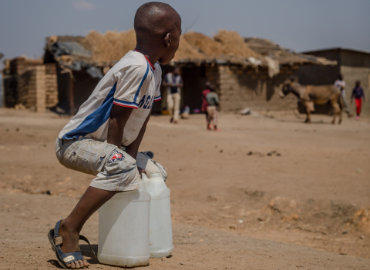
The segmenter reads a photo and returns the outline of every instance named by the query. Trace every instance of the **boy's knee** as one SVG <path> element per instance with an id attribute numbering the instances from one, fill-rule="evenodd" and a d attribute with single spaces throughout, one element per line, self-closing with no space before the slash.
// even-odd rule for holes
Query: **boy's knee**
<path id="1" fill-rule="evenodd" d="M 136 189 L 139 183 L 141 178 L 134 159 L 121 149 L 117 148 L 110 154 L 103 167 L 96 177 L 91 183 L 90 185 L 97 188 L 106 190 L 115 191 L 127 191 L 131 190 Z"/>
<path id="2" fill-rule="evenodd" d="M 118 148 L 114 150 L 113 150 L 106 161 L 102 169 L 103 172 L 107 174 L 112 175 L 124 173 L 131 173 L 131 171 L 135 171 L 135 168 L 137 171 L 137 167 L 136 162 L 132 157 L 122 150 Z"/>

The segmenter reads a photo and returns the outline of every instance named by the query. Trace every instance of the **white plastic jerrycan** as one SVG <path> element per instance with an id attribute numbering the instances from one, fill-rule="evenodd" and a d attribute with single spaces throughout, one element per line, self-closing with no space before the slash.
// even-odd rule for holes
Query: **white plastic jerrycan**
<path id="1" fill-rule="evenodd" d="M 146 192 L 142 182 L 138 190 L 117 193 L 99 209 L 99 226 L 98 259 L 101 263 L 106 264 L 127 267 L 145 266 L 149 264 L 150 253 L 149 248 L 149 226 L 150 194 Z"/>
<path id="2" fill-rule="evenodd" d="M 173 249 L 172 230 L 171 214 L 170 205 L 170 191 L 166 185 L 162 176 L 160 173 L 153 173 L 148 177 L 143 174 L 143 181 L 146 191 L 150 194 L 151 198 L 150 207 L 150 232 L 149 236 L 150 240 L 150 253 L 151 257 L 165 257 L 171 255 Z"/>

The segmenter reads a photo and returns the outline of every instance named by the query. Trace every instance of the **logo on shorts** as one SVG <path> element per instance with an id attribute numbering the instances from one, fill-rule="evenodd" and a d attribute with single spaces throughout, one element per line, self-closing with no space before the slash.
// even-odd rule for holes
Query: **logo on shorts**
<path id="1" fill-rule="evenodd" d="M 120 161 L 124 159 L 124 158 L 123 154 L 118 152 L 114 152 L 109 161 L 111 163 L 118 161 Z"/>

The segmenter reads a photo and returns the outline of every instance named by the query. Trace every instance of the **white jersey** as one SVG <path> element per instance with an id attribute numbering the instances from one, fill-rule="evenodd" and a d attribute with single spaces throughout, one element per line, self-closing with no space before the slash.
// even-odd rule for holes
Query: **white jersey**
<path id="1" fill-rule="evenodd" d="M 180 75 L 175 75 L 175 74 L 171 72 L 166 74 L 164 79 L 166 83 L 175 84 L 181 84 L 183 83 L 182 79 Z M 181 89 L 180 87 L 174 87 L 168 86 L 167 89 L 167 93 L 169 94 L 180 93 Z"/>
<path id="2" fill-rule="evenodd" d="M 101 141 L 105 141 L 107 138 L 109 117 L 113 104 L 120 106 L 134 109 L 127 121 L 123 131 L 122 145 L 127 146 L 131 144 L 137 137 L 146 119 L 150 113 L 154 101 L 161 100 L 160 90 L 161 80 L 161 69 L 158 63 L 153 66 L 149 61 L 142 53 L 135 51 L 130 51 L 117 63 L 112 67 L 100 81 L 90 96 L 80 107 L 77 113 L 60 132 L 58 137 L 62 139 L 77 139 L 83 136 Z"/>

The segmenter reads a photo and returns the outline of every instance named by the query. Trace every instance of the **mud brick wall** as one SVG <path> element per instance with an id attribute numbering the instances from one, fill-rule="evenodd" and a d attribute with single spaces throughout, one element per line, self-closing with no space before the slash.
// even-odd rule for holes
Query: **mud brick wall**
<path id="1" fill-rule="evenodd" d="M 257 70 L 252 67 L 246 67 L 222 65 L 218 67 L 218 91 L 220 98 L 220 106 L 223 111 L 237 111 L 247 107 L 256 110 L 271 110 L 294 109 L 297 105 L 297 101 L 293 96 L 289 96 L 284 99 L 279 98 L 279 92 L 285 79 L 292 75 L 292 71 L 286 72 L 282 71 L 276 78 L 269 78 L 267 75 L 267 70 Z"/>
<path id="2" fill-rule="evenodd" d="M 58 103 L 57 78 L 56 65 L 53 63 L 49 64 L 45 64 L 45 85 L 46 89 L 45 92 L 45 96 L 46 100 L 45 101 L 45 105 L 47 108 L 51 108 L 57 105 Z"/>
<path id="3" fill-rule="evenodd" d="M 6 74 L 6 83 L 4 83 L 5 103 L 6 107 L 13 107 L 19 104 L 23 105 L 25 108 L 40 112 L 45 111 L 46 108 L 50 108 L 56 106 L 58 102 L 58 93 L 57 82 L 56 65 L 52 63 L 44 65 L 41 60 L 37 60 L 22 58 L 16 58 L 11 60 L 8 67 L 4 70 L 4 74 Z"/>
<path id="4" fill-rule="evenodd" d="M 18 81 L 19 103 L 23 105 L 27 108 L 39 112 L 43 112 L 46 108 L 45 104 L 46 98 L 46 85 L 45 66 L 36 66 L 20 75 Z"/>
<path id="5" fill-rule="evenodd" d="M 42 65 L 42 60 L 34 59 L 28 59 L 23 57 L 19 57 L 10 61 L 10 74 L 17 75 L 23 74 L 26 71 L 35 66 Z"/>

